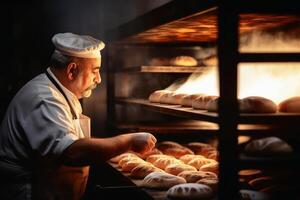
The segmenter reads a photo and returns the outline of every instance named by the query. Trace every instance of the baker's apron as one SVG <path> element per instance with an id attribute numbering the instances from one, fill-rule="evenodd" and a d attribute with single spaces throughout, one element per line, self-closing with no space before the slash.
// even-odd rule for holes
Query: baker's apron
<path id="1" fill-rule="evenodd" d="M 81 198 L 84 193 L 86 187 L 89 171 L 89 166 L 81 167 L 74 167 L 63 165 L 55 166 L 46 167 L 42 170 L 37 182 L 37 189 L 38 199 L 53 200 L 77 200 Z M 90 118 L 82 114 L 77 118 L 73 109 L 71 105 L 60 87 L 50 75 L 47 71 L 46 74 L 51 81 L 60 91 L 65 97 L 70 107 L 73 117 L 73 123 L 77 134 L 79 138 L 90 138 Z"/>

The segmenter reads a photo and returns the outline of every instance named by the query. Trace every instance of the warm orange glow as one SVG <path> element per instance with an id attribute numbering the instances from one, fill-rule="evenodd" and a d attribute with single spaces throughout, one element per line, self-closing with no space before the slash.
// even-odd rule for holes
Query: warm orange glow
<path id="1" fill-rule="evenodd" d="M 240 63 L 238 66 L 238 98 L 242 98 L 250 96 L 259 96 L 267 98 L 273 101 L 277 104 L 286 99 L 295 96 L 300 96 L 300 63 L 285 62 L 287 63 Z M 241 46 L 240 51 L 247 52 L 300 52 L 300 38 L 288 37 L 285 34 L 279 33 L 271 35 L 260 32 L 254 32 L 252 35 L 241 38 Z M 219 95 L 219 90 L 217 68 L 216 66 L 206 73 L 202 74 L 193 74 L 183 83 L 173 83 L 168 89 L 180 93 L 194 94 L 199 93 L 210 95 Z M 198 52 L 204 52 L 202 50 Z"/>
<path id="2" fill-rule="evenodd" d="M 244 63 L 240 65 L 239 64 L 238 97 L 241 98 L 249 96 L 261 96 L 270 99 L 278 104 L 280 102 L 290 97 L 296 96 L 300 96 L 300 63 Z"/>
<path id="3" fill-rule="evenodd" d="M 210 95 L 218 95 L 219 91 L 217 79 L 217 72 L 216 68 L 214 68 L 204 73 L 206 74 L 198 74 L 196 73 L 191 75 L 186 82 L 179 87 L 175 92 L 178 93 L 182 93 L 193 94 L 200 93 Z"/>

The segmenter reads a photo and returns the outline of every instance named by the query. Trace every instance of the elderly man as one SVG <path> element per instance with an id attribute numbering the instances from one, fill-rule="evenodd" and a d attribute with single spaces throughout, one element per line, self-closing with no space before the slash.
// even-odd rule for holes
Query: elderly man
<path id="1" fill-rule="evenodd" d="M 56 34 L 52 39 L 56 49 L 52 55 L 49 67 L 45 73 L 39 75 L 27 83 L 15 96 L 9 106 L 0 128 L 0 172 L 1 178 L 0 199 L 62 199 L 67 200 L 80 199 L 85 189 L 89 169 L 88 165 L 107 160 L 128 150 L 144 153 L 152 149 L 156 141 L 155 137 L 149 133 L 137 133 L 125 134 L 110 138 L 99 139 L 90 137 L 89 117 L 83 115 L 81 106 L 78 99 L 90 96 L 92 90 L 101 82 L 100 71 L 101 58 L 100 50 L 104 48 L 104 43 L 90 36 L 78 35 L 70 33 Z"/>

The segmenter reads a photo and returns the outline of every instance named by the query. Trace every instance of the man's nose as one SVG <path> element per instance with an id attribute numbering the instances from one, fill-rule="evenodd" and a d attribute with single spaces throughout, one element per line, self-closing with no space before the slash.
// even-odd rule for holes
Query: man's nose
<path id="1" fill-rule="evenodd" d="M 95 79 L 96 83 L 99 84 L 101 83 L 101 76 L 99 72 L 98 72 Z"/>

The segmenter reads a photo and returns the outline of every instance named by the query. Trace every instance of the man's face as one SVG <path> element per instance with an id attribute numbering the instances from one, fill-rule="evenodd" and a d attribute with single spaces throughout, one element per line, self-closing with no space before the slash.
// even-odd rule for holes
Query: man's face
<path id="1" fill-rule="evenodd" d="M 100 70 L 101 62 L 101 58 L 91 58 L 87 59 L 83 59 L 78 62 L 77 61 L 78 67 L 78 74 L 74 82 L 77 92 L 76 91 L 78 98 L 89 97 L 91 94 L 93 89 L 95 89 L 97 85 L 101 82 Z"/>

